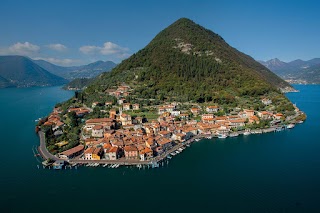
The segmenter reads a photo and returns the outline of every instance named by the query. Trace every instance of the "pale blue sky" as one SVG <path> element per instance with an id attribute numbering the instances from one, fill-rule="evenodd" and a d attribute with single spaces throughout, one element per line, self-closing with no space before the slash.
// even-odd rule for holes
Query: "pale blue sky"
<path id="1" fill-rule="evenodd" d="M 207 28 L 219 34 L 232 46 L 258 60 L 264 60 L 276 57 L 284 61 L 288 61 L 300 58 L 306 60 L 320 56 L 320 45 L 319 41 L 320 35 L 320 3 L 315 0 L 272 0 L 268 1 L 250 0 L 233 1 L 229 0 L 194 1 L 182 0 L 173 1 L 165 0 L 133 1 L 115 0 L 111 1 L 95 0 L 78 1 L 74 0 L 57 0 L 53 1 L 37 0 L 2 0 L 0 7 L 0 55 L 13 54 L 25 55 L 34 58 L 41 58 L 60 65 L 73 65 L 84 64 L 98 60 L 111 60 L 118 62 L 147 45 L 157 33 L 181 17 L 186 17 Z"/>

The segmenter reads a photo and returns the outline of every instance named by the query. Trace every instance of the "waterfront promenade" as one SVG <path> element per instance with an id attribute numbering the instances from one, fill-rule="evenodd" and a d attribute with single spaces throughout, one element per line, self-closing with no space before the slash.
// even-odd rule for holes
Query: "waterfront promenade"
<path id="1" fill-rule="evenodd" d="M 121 158 L 116 160 L 106 160 L 108 159 L 95 160 L 73 159 L 68 160 L 68 162 L 72 164 L 75 163 L 85 164 L 90 163 L 109 164 L 130 165 L 138 165 L 140 164 L 145 165 L 155 163 L 160 161 L 164 159 L 171 153 L 188 144 L 192 143 L 195 139 L 199 138 L 203 138 L 206 136 L 202 135 L 198 135 L 188 140 L 183 143 L 178 144 L 167 151 L 158 156 L 157 156 L 151 160 L 146 160 L 144 161 Z M 47 149 L 45 143 L 45 134 L 41 131 L 38 132 L 38 133 L 40 140 L 40 145 L 38 148 L 40 154 L 41 154 L 42 158 L 46 160 L 46 159 L 61 160 L 63 160 L 51 154 Z"/>
<path id="2" fill-rule="evenodd" d="M 207 137 L 216 137 L 216 135 L 213 135 L 199 134 L 187 140 L 182 143 L 179 143 L 174 146 L 170 149 L 155 157 L 151 159 L 143 161 L 138 160 L 121 158 L 116 160 L 109 160 L 105 159 L 97 160 L 89 160 L 79 159 L 79 157 L 73 159 L 67 160 L 70 164 L 87 164 L 91 163 L 106 164 L 132 165 L 151 165 L 151 164 L 160 162 L 166 158 L 170 153 L 174 152 L 183 147 L 194 142 L 197 139 L 203 139 Z M 41 155 L 43 159 L 63 160 L 52 154 L 47 150 L 45 143 L 45 134 L 41 131 L 39 131 L 40 145 L 38 148 L 39 152 Z M 266 133 L 273 132 L 275 131 L 277 126 L 273 126 L 265 129 L 261 129 L 261 133 Z M 239 131 L 236 133 L 242 134 L 246 131 Z"/>

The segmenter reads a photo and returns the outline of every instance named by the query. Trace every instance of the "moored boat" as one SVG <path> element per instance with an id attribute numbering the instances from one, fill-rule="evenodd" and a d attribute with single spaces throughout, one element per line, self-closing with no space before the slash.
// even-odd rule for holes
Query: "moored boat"
<path id="1" fill-rule="evenodd" d="M 293 124 L 289 124 L 285 127 L 288 129 L 291 129 L 295 127 L 295 125 Z"/>
<path id="2" fill-rule="evenodd" d="M 251 131 L 250 130 L 246 130 L 243 134 L 244 135 L 250 135 L 251 133 Z"/>
<path id="3" fill-rule="evenodd" d="M 42 164 L 43 166 L 48 167 L 46 166 L 51 166 L 53 163 L 54 162 L 49 159 L 48 159 L 42 162 Z"/>
<path id="4" fill-rule="evenodd" d="M 52 165 L 53 165 L 53 169 L 57 170 L 61 170 L 63 167 L 65 163 L 63 160 L 59 160 L 55 161 Z"/>
<path id="5" fill-rule="evenodd" d="M 220 134 L 219 133 L 218 138 L 223 139 L 229 137 L 225 134 Z"/>

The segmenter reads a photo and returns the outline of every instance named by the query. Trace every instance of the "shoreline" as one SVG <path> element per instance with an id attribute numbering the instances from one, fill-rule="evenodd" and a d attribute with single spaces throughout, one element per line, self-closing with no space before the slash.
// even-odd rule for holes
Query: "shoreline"
<path id="1" fill-rule="evenodd" d="M 87 165 L 94 164 L 103 165 L 101 164 L 108 165 L 113 165 L 117 164 L 123 166 L 136 166 L 138 167 L 144 165 L 152 166 L 152 168 L 159 167 L 159 164 L 165 160 L 173 153 L 174 153 L 180 149 L 184 150 L 184 149 L 192 144 L 192 143 L 197 142 L 197 139 L 201 140 L 206 139 L 218 138 L 218 136 L 213 134 L 200 134 L 193 137 L 187 140 L 176 145 L 169 150 L 157 156 L 152 159 L 143 161 L 139 160 L 129 160 L 125 159 L 111 160 L 104 159 L 96 160 L 87 160 L 75 158 L 67 160 L 59 158 L 48 151 L 45 145 L 45 137 L 43 132 L 39 131 L 38 133 L 40 141 L 40 146 L 38 147 L 38 151 L 43 160 L 51 159 L 55 161 L 62 161 L 66 162 L 70 165 Z M 272 127 L 256 130 L 251 130 L 249 134 L 261 134 L 273 132 L 277 132 L 277 128 L 280 126 L 272 126 Z M 247 136 L 243 134 L 248 131 L 245 130 L 234 132 L 238 134 L 238 136 L 242 135 Z M 180 152 L 173 155 L 179 154 L 183 151 L 178 151 Z M 281 129 L 282 131 L 284 127 L 282 125 Z M 234 137 L 229 137 L 232 138 Z"/>

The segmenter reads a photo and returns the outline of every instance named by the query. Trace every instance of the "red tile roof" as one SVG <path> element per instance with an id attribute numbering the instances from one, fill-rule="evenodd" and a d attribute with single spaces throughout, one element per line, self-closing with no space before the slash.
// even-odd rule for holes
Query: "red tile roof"
<path id="1" fill-rule="evenodd" d="M 125 146 L 124 149 L 124 151 L 129 152 L 134 151 L 138 151 L 137 147 L 135 146 Z"/>
<path id="2" fill-rule="evenodd" d="M 81 151 L 85 148 L 84 147 L 83 145 L 79 145 L 75 147 L 74 147 L 63 152 L 60 153 L 67 156 L 68 156 L 72 155 Z"/>
<path id="3" fill-rule="evenodd" d="M 86 124 L 101 123 L 112 122 L 113 120 L 114 119 L 106 118 L 96 118 L 94 119 L 90 119 L 86 121 Z"/>

